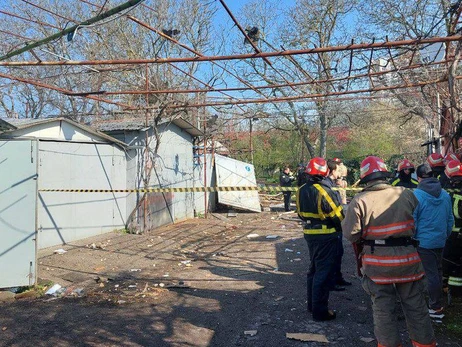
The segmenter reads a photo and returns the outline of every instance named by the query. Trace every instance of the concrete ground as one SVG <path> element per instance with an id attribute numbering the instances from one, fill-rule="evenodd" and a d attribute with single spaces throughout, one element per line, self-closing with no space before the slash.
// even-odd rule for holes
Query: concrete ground
<path id="1" fill-rule="evenodd" d="M 269 212 L 255 213 L 238 213 L 233 218 L 225 212 L 164 227 L 142 235 L 135 235 L 115 232 L 61 246 L 39 251 L 39 276 L 42 283 L 56 282 L 64 288 L 59 296 L 46 295 L 38 298 L 28 297 L 0 304 L 0 346 L 7 346 L 266 346 L 325 346 L 327 342 L 315 342 L 326 339 L 330 345 L 345 346 L 375 346 L 370 301 L 361 287 L 355 268 L 351 246 L 345 243 L 344 276 L 354 284 L 344 291 L 331 293 L 330 307 L 337 310 L 337 319 L 330 322 L 314 322 L 306 310 L 306 272 L 308 265 L 308 253 L 299 220 L 294 213 Z M 462 340 L 451 336 L 441 323 L 436 329 L 440 346 L 462 346 Z M 403 319 L 400 322 L 404 346 L 410 346 Z M 60 248 L 66 250 L 64 254 L 53 253 Z"/>

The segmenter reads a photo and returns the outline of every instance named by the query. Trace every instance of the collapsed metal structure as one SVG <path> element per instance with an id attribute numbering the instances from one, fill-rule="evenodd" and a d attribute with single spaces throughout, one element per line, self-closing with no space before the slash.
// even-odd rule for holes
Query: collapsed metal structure
<path id="1" fill-rule="evenodd" d="M 100 13 L 82 22 L 61 14 L 57 11 L 38 5 L 31 1 L 21 0 L 25 5 L 47 13 L 48 17 L 74 24 L 67 28 L 9 11 L 0 10 L 1 15 L 20 21 L 25 21 L 58 31 L 54 34 L 44 38 L 31 37 L 15 32 L 0 30 L 0 38 L 9 45 L 0 53 L 0 78 L 54 91 L 67 97 L 88 99 L 99 104 L 113 105 L 113 112 L 144 112 L 146 120 L 161 109 L 172 113 L 196 109 L 204 113 L 220 113 L 220 107 L 235 106 L 242 117 L 247 119 L 252 112 L 245 106 L 282 103 L 339 102 L 364 98 L 392 98 L 394 90 L 413 95 L 426 86 L 434 88 L 431 97 L 438 103 L 439 133 L 428 143 L 441 145 L 443 153 L 459 149 L 460 121 L 460 103 L 457 85 L 459 78 L 457 67 L 459 62 L 462 36 L 458 34 L 457 26 L 462 8 L 460 2 L 451 11 L 449 30 L 452 35 L 440 37 L 425 37 L 412 40 L 403 40 L 362 43 L 351 42 L 343 46 L 316 47 L 294 50 L 284 50 L 262 51 L 248 30 L 244 29 L 223 0 L 218 1 L 253 52 L 228 55 L 206 55 L 175 39 L 174 32 L 155 27 L 128 12 L 138 6 L 145 11 L 156 11 L 143 0 L 129 0 L 111 9 L 105 8 L 106 1 L 101 5 L 85 0 L 79 0 L 84 5 Z M 45 60 L 35 51 L 66 36 L 69 42 L 80 29 L 115 16 L 118 21 L 127 21 L 175 45 L 188 55 L 173 57 L 102 59 L 95 60 L 85 57 L 75 60 L 56 55 L 60 60 Z M 128 71 L 144 71 L 144 83 L 135 84 L 132 89 L 111 90 L 71 88 L 54 83 L 22 76 L 17 73 L 18 69 L 64 67 L 81 66 L 81 74 L 122 74 Z M 318 56 L 323 65 L 322 53 L 344 52 L 344 65 L 347 69 L 330 78 L 316 78 L 314 73 L 303 68 L 296 58 L 312 55 Z M 225 63 L 235 63 L 250 60 L 260 60 L 281 82 L 255 83 L 232 70 Z M 149 67 L 153 65 L 167 65 L 200 87 L 175 86 L 172 82 L 167 88 L 151 88 Z M 235 86 L 216 87 L 197 73 L 193 74 L 179 64 L 207 64 L 209 68 L 221 71 Z M 435 43 L 444 43 L 444 60 L 422 61 L 419 55 L 422 48 Z M 285 59 L 303 75 L 304 79 L 292 80 L 277 67 L 277 59 Z M 165 95 L 165 100 L 161 105 L 152 103 L 149 98 L 154 95 Z M 368 58 L 366 64 L 356 67 L 358 54 Z M 144 96 L 144 104 L 132 102 L 129 96 Z M 376 60 L 381 56 L 386 57 L 386 66 L 381 66 Z M 275 91 L 284 91 L 283 96 L 276 95 Z M 20 60 L 32 56 L 35 60 Z M 419 76 L 418 80 L 412 78 L 413 74 Z"/>

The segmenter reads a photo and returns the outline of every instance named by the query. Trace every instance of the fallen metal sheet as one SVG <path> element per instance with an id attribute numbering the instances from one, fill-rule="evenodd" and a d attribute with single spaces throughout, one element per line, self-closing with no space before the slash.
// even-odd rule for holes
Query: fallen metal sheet
<path id="1" fill-rule="evenodd" d="M 216 154 L 215 157 L 215 167 L 218 187 L 257 187 L 254 165 Z M 255 212 L 261 212 L 260 202 L 258 192 L 257 190 L 253 190 L 249 191 L 232 191 L 228 192 L 222 191 L 218 192 L 218 202 L 225 205 Z"/>

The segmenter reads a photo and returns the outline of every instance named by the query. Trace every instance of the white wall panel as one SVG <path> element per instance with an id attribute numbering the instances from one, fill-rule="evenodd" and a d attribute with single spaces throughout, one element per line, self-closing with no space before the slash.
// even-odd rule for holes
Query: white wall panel
<path id="1" fill-rule="evenodd" d="M 126 199 L 127 193 L 87 193 L 39 192 L 38 225 L 38 244 L 40 248 L 66 243 L 125 227 L 126 217 Z M 68 142 L 61 142 L 41 141 L 39 148 L 39 189 L 126 189 L 126 164 L 125 153 L 117 147 L 109 144 L 95 144 Z"/>
<path id="2" fill-rule="evenodd" d="M 0 288 L 4 288 L 31 285 L 35 283 L 36 275 L 36 208 L 37 186 L 36 175 L 37 171 L 37 141 L 0 141 Z"/>

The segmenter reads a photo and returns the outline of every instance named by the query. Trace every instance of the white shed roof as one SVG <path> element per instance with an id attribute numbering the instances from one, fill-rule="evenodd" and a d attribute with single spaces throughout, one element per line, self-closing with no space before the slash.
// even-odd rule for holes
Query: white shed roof
<path id="1" fill-rule="evenodd" d="M 129 130 L 133 131 L 142 129 L 146 127 L 146 120 L 141 117 L 136 118 L 129 118 L 114 120 L 103 120 L 93 124 L 99 131 L 103 131 L 107 132 Z M 193 136 L 202 136 L 203 132 L 199 129 L 187 121 L 181 118 L 176 118 L 171 120 L 165 119 L 159 124 L 165 124 L 169 122 L 174 124 L 188 133 Z M 154 120 L 148 120 L 148 126 L 151 127 L 154 125 Z"/>
<path id="2" fill-rule="evenodd" d="M 7 138 L 30 137 L 49 140 L 74 141 L 97 141 L 113 143 L 122 147 L 126 146 L 123 142 L 96 130 L 88 126 L 80 124 L 71 120 L 64 118 L 32 119 L 28 118 L 0 118 L 0 138 Z"/>

